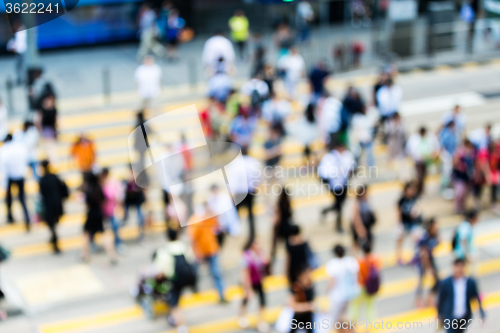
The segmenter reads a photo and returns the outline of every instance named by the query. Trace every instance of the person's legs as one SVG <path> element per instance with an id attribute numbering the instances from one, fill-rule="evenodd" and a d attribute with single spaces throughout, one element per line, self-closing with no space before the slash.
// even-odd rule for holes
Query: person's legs
<path id="1" fill-rule="evenodd" d="M 366 163 L 368 168 L 375 166 L 375 162 L 373 148 L 373 143 L 371 140 L 370 142 L 360 143 L 360 144 L 366 155 Z"/>
<path id="2" fill-rule="evenodd" d="M 341 232 L 343 231 L 342 224 L 342 211 L 343 205 L 347 195 L 347 190 L 348 190 L 347 186 L 345 186 L 340 189 L 338 189 L 334 190 L 335 202 L 334 209 L 337 212 L 336 223 L 335 227 L 337 232 Z"/>
<path id="3" fill-rule="evenodd" d="M 249 193 L 245 199 L 246 200 L 246 204 L 248 211 L 248 218 L 250 235 L 249 237 L 252 241 L 255 237 L 255 222 L 253 213 L 253 209 L 254 197 L 253 193 Z"/>
<path id="4" fill-rule="evenodd" d="M 27 207 L 25 200 L 24 183 L 24 179 L 20 179 L 20 180 L 15 181 L 18 187 L 18 198 L 22 206 L 24 214 L 25 220 L 26 228 L 29 232 L 30 226 L 30 219 Z"/>
<path id="5" fill-rule="evenodd" d="M 464 210 L 464 206 L 466 194 L 466 184 L 464 181 L 456 179 L 453 184 L 454 188 L 455 200 L 455 213 L 462 213 Z"/>
<path id="6" fill-rule="evenodd" d="M 124 225 L 127 222 L 128 218 L 129 211 L 130 207 L 130 204 L 125 203 L 124 206 L 123 223 Z"/>
<path id="7" fill-rule="evenodd" d="M 84 234 L 84 241 L 82 251 L 82 260 L 86 262 L 90 261 L 90 251 L 92 235 L 87 231 L 85 231 Z"/>
<path id="8" fill-rule="evenodd" d="M 12 187 L 13 181 L 10 179 L 8 179 L 7 190 L 6 197 L 7 215 L 7 219 L 8 223 L 13 223 L 14 221 L 12 214 L 11 208 L 12 202 Z"/>
<path id="9" fill-rule="evenodd" d="M 498 184 L 491 184 L 491 204 L 495 204 L 497 201 Z"/>
<path id="10" fill-rule="evenodd" d="M 140 236 L 141 240 L 144 236 L 145 232 L 145 227 L 144 218 L 141 207 L 141 204 L 136 204 L 137 215 L 138 219 L 138 223 L 140 231 Z"/>
<path id="11" fill-rule="evenodd" d="M 219 256 L 215 255 L 211 257 L 209 257 L 206 259 L 209 265 L 209 269 L 212 276 L 214 280 L 215 285 L 218 292 L 219 293 L 220 301 L 225 301 L 223 284 L 222 277 L 218 263 L 218 257 Z"/>
<path id="12" fill-rule="evenodd" d="M 425 162 L 416 162 L 415 165 L 417 177 L 417 195 L 420 196 L 423 194 L 424 190 L 424 183 L 427 171 L 427 168 Z"/>
<path id="13" fill-rule="evenodd" d="M 39 174 L 38 176 L 37 167 L 37 163 L 34 161 L 33 161 L 29 163 L 29 165 L 32 170 L 33 175 L 36 180 L 38 181 L 40 178 Z"/>
<path id="14" fill-rule="evenodd" d="M 118 221 L 116 217 L 114 215 L 110 217 L 110 222 L 114 236 L 114 241 L 115 247 L 119 246 L 122 242 L 122 241 L 119 235 L 119 230 L 120 226 Z"/>
<path id="15" fill-rule="evenodd" d="M 50 243 L 52 244 L 53 249 L 54 253 L 59 253 L 60 251 L 58 244 L 58 239 L 56 231 L 56 222 L 54 221 L 47 221 L 47 224 L 49 228 L 51 235 Z"/>

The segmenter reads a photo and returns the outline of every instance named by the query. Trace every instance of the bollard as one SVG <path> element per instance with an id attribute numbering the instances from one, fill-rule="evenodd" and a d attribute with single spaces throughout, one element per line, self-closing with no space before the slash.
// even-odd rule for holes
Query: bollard
<path id="1" fill-rule="evenodd" d="M 188 65 L 188 70 L 189 80 L 190 86 L 192 90 L 196 90 L 197 84 L 197 74 L 196 69 L 197 71 L 196 61 L 192 58 L 190 58 L 187 63 Z"/>
<path id="2" fill-rule="evenodd" d="M 9 77 L 8 76 L 6 83 L 6 94 L 7 102 L 6 100 L 7 108 L 9 116 L 11 116 L 14 114 L 13 95 L 13 89 L 14 85 L 13 80 Z"/>
<path id="3" fill-rule="evenodd" d="M 110 73 L 110 71 L 108 67 L 104 67 L 102 72 L 103 88 L 103 95 L 105 102 L 109 103 L 111 98 Z"/>

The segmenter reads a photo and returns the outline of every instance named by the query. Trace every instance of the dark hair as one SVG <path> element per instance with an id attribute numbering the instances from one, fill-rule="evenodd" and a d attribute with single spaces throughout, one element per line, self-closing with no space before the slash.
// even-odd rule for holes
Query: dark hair
<path id="1" fill-rule="evenodd" d="M 178 235 L 178 231 L 174 229 L 170 228 L 168 228 L 167 231 L 167 236 L 170 241 L 174 241 L 177 240 Z"/>
<path id="2" fill-rule="evenodd" d="M 363 253 L 367 255 L 371 253 L 372 251 L 372 246 L 370 242 L 367 241 L 363 243 L 362 246 Z"/>
<path id="3" fill-rule="evenodd" d="M 101 175 L 104 176 L 108 176 L 109 174 L 109 169 L 108 167 L 104 167 L 101 171 Z"/>
<path id="4" fill-rule="evenodd" d="M 345 248 L 341 245 L 336 245 L 333 250 L 334 254 L 339 258 L 343 258 L 345 254 Z"/>
<path id="5" fill-rule="evenodd" d="M 477 218 L 478 214 L 478 211 L 474 209 L 472 209 L 468 211 L 463 215 L 465 215 L 465 219 L 469 221 L 474 219 Z"/>
<path id="6" fill-rule="evenodd" d="M 406 193 L 406 191 L 410 188 L 414 186 L 414 182 L 412 181 L 408 181 L 407 183 L 406 181 L 403 192 Z"/>
<path id="7" fill-rule="evenodd" d="M 314 113 L 315 109 L 315 104 L 311 103 L 309 103 L 306 108 L 305 113 L 305 117 L 308 122 L 311 123 L 311 124 L 316 122 L 316 118 Z"/>
<path id="8" fill-rule="evenodd" d="M 10 134 L 7 134 L 4 140 L 4 142 L 7 142 L 12 141 L 12 134 L 8 133 Z"/>
<path id="9" fill-rule="evenodd" d="M 288 236 L 295 236 L 300 234 L 300 227 L 296 225 L 291 225 L 289 228 L 288 232 Z"/>
<path id="10" fill-rule="evenodd" d="M 465 265 L 466 262 L 464 258 L 456 258 L 453 263 L 453 265 Z"/>
<path id="11" fill-rule="evenodd" d="M 292 211 L 290 201 L 290 197 L 285 189 L 283 188 L 278 199 L 278 208 L 281 215 L 282 220 L 291 218 L 292 214 Z"/>
<path id="12" fill-rule="evenodd" d="M 427 131 L 426 127 L 423 126 L 419 128 L 419 132 L 421 135 L 425 135 L 427 132 Z"/>
<path id="13" fill-rule="evenodd" d="M 242 146 L 241 149 L 242 156 L 243 155 L 245 156 L 248 155 L 248 146 L 244 145 L 246 146 Z"/>
<path id="14" fill-rule="evenodd" d="M 46 158 L 44 161 L 43 159 L 40 163 L 41 166 L 45 172 L 48 172 L 49 168 L 49 164 L 50 164 L 48 160 Z"/>
<path id="15" fill-rule="evenodd" d="M 25 121 L 23 125 L 23 127 L 24 131 L 25 131 L 34 125 L 33 122 L 29 121 Z"/>

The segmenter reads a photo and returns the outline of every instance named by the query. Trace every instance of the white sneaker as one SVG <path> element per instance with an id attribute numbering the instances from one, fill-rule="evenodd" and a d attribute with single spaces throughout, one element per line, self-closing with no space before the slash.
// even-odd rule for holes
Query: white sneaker
<path id="1" fill-rule="evenodd" d="M 265 322 L 260 322 L 257 326 L 257 331 L 260 333 L 265 333 L 269 332 L 269 325 Z"/>
<path id="2" fill-rule="evenodd" d="M 178 326 L 176 331 L 178 332 L 176 333 L 188 333 L 189 331 L 188 327 L 185 325 L 180 325 L 181 326 Z"/>
<path id="3" fill-rule="evenodd" d="M 240 328 L 245 329 L 249 327 L 249 320 L 245 317 L 241 317 L 237 319 L 237 324 Z"/>

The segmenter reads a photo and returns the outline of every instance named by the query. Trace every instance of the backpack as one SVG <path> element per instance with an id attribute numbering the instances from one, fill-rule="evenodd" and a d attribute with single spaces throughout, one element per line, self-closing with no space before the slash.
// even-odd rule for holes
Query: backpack
<path id="1" fill-rule="evenodd" d="M 376 265 L 371 265 L 369 269 L 369 274 L 367 279 L 365 282 L 365 288 L 368 295 L 374 295 L 379 291 L 381 283 L 381 279 L 379 270 L 374 266 Z"/>
<path id="2" fill-rule="evenodd" d="M 454 234 L 453 232 L 453 237 L 451 242 L 452 250 L 455 250 L 457 248 L 458 242 L 458 226 L 455 230 Z"/>
<path id="3" fill-rule="evenodd" d="M 253 89 L 251 94 L 251 98 L 250 102 L 252 107 L 258 107 L 261 102 L 261 97 L 257 89 Z"/>
<path id="4" fill-rule="evenodd" d="M 195 272 L 194 267 L 190 264 L 189 264 L 184 255 L 180 254 L 182 255 L 177 255 L 173 256 L 175 261 L 174 268 L 175 272 L 174 277 L 174 283 L 183 286 L 195 286 L 197 278 Z"/>

